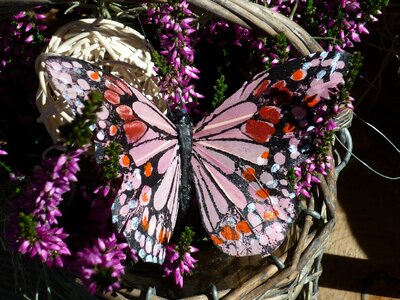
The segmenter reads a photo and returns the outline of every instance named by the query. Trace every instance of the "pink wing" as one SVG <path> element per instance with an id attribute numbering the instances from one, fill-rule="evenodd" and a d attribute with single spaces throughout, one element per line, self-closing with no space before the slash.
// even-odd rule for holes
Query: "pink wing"
<path id="1" fill-rule="evenodd" d="M 284 240 L 289 226 L 297 217 L 295 192 L 287 179 L 287 171 L 308 157 L 314 119 L 318 109 L 325 105 L 333 109 L 333 103 L 329 103 L 331 95 L 343 81 L 342 73 L 346 72 L 345 64 L 349 55 L 342 53 L 323 53 L 306 58 L 295 60 L 258 75 L 253 81 L 244 86 L 195 127 L 193 137 L 193 161 L 194 179 L 204 225 L 214 243 L 229 255 L 242 256 L 259 254 L 270 255 Z"/>
<path id="2" fill-rule="evenodd" d="M 124 101 L 118 106 L 105 102 L 103 110 L 108 115 L 106 119 L 99 118 L 98 125 L 103 122 L 102 127 L 97 132 L 97 137 L 105 137 L 102 141 L 96 140 L 97 153 L 101 153 L 109 141 L 115 140 L 123 146 L 124 151 L 121 155 L 121 172 L 124 176 L 122 184 L 112 208 L 113 222 L 118 231 L 123 233 L 132 249 L 136 249 L 139 255 L 144 261 L 162 264 L 165 256 L 165 250 L 175 226 L 179 206 L 178 199 L 181 173 L 180 168 L 180 157 L 178 153 L 179 148 L 175 126 L 167 120 L 154 105 L 139 93 L 133 89 L 135 100 Z M 131 108 L 134 119 L 125 116 L 131 113 L 127 108 Z M 114 125 L 118 129 L 116 134 L 114 130 Z"/>
<path id="3" fill-rule="evenodd" d="M 163 262 L 165 255 L 165 248 L 172 234 L 176 221 L 178 210 L 178 198 L 180 183 L 180 158 L 178 154 L 179 149 L 176 128 L 157 108 L 138 91 L 132 88 L 120 79 L 105 72 L 83 61 L 65 57 L 51 56 L 45 59 L 46 69 L 52 83 L 67 101 L 73 113 L 79 113 L 90 92 L 95 89 L 101 91 L 105 100 L 99 113 L 96 126 L 94 130 L 96 158 L 99 162 L 108 159 L 105 155 L 105 150 L 112 140 L 122 146 L 119 173 L 123 176 L 122 183 L 112 207 L 112 220 L 116 229 L 125 236 L 131 248 L 137 251 L 139 256 L 145 261 L 159 263 Z"/>

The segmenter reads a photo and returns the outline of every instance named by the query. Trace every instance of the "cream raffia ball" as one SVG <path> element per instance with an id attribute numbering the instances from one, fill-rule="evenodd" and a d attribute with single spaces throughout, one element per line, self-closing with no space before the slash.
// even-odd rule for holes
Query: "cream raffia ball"
<path id="1" fill-rule="evenodd" d="M 66 24 L 58 29 L 52 37 L 47 48 L 43 52 L 73 57 L 93 63 L 95 62 L 108 70 L 114 75 L 123 79 L 141 92 L 163 110 L 165 107 L 159 94 L 156 75 L 148 44 L 142 35 L 135 30 L 118 22 L 104 19 L 82 19 Z M 57 92 L 52 90 L 44 75 L 43 64 L 39 60 L 36 65 L 40 83 L 36 98 L 36 103 L 40 113 L 38 121 L 45 125 L 54 142 L 59 141 L 59 127 L 67 122 L 71 122 L 75 118 L 67 103 Z"/>

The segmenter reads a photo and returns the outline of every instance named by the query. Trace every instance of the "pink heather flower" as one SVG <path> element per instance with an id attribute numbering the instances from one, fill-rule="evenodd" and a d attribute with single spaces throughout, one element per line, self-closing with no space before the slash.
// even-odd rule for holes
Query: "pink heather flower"
<path id="1" fill-rule="evenodd" d="M 42 20 L 46 19 L 46 15 L 44 14 L 35 14 L 35 18 L 38 20 Z"/>
<path id="2" fill-rule="evenodd" d="M 26 39 L 25 37 L 25 41 L 24 39 L 25 43 L 31 43 L 32 42 L 34 38 L 33 35 L 29 35 Z"/>
<path id="3" fill-rule="evenodd" d="M 36 27 L 39 31 L 43 31 L 47 29 L 47 25 L 37 25 Z"/>
<path id="4" fill-rule="evenodd" d="M 24 67 L 32 67 L 34 63 L 34 59 L 44 46 L 43 41 L 47 41 L 45 37 L 44 40 L 41 32 L 47 27 L 36 20 L 38 19 L 43 20 L 46 16 L 41 13 L 48 9 L 44 7 L 35 7 L 28 12 L 22 11 L 19 12 L 10 18 L 0 21 L 0 59 L 1 63 L 0 68 L 5 69 L 9 63 L 13 63 L 13 67 L 16 68 L 15 62 Z M 0 80 L 2 76 L 6 76 L 6 73 L 0 70 Z M 9 76 L 6 80 L 10 80 Z M 37 19 L 36 16 L 40 16 Z M 33 52 L 37 51 L 36 54 Z"/>
<path id="5" fill-rule="evenodd" d="M 201 98 L 203 96 L 194 91 L 194 85 L 189 83 L 194 79 L 199 79 L 198 75 L 200 71 L 192 65 L 194 60 L 194 51 L 193 46 L 194 40 L 192 36 L 196 31 L 191 24 L 194 20 L 192 13 L 188 7 L 190 5 L 184 0 L 159 5 L 152 7 L 148 10 L 148 15 L 154 23 L 160 26 L 159 36 L 161 43 L 161 53 L 164 57 L 169 67 L 166 74 L 160 74 L 162 77 L 160 88 L 162 98 L 172 106 L 180 106 L 182 101 L 183 106 L 188 110 L 192 106 L 187 106 L 188 103 L 193 102 L 193 97 Z M 187 92 L 183 93 L 183 91 L 190 87 L 191 92 Z"/>
<path id="6" fill-rule="evenodd" d="M 125 243 L 118 243 L 115 234 L 113 234 L 107 238 L 98 238 L 94 240 L 92 245 L 85 248 L 78 252 L 77 253 L 78 258 L 76 264 L 78 271 L 83 283 L 88 289 L 92 295 L 98 291 L 106 291 L 111 292 L 119 288 L 125 269 L 123 264 L 126 259 L 126 255 L 123 251 L 129 246 Z"/>
<path id="7" fill-rule="evenodd" d="M 167 246 L 166 252 L 166 256 L 165 261 L 163 265 L 164 271 L 164 276 L 168 277 L 169 276 L 173 276 L 175 280 L 175 284 L 183 288 L 183 278 L 185 273 L 190 274 L 191 270 L 195 268 L 195 265 L 198 261 L 192 257 L 190 253 L 194 253 L 200 251 L 196 248 L 190 245 L 187 252 L 181 253 L 179 252 L 179 248 L 176 244 L 171 244 Z"/>
<path id="8" fill-rule="evenodd" d="M 25 11 L 21 11 L 19 12 L 12 17 L 16 20 L 26 17 L 24 16 L 26 16 L 26 12 Z"/>
<path id="9" fill-rule="evenodd" d="M 30 31 L 33 27 L 32 23 L 28 23 L 25 28 L 25 32 L 26 32 Z"/>
<path id="10" fill-rule="evenodd" d="M 55 157 L 47 158 L 42 162 L 42 166 L 35 168 L 33 177 L 31 182 L 22 195 L 12 203 L 13 205 L 11 210 L 9 239 L 12 244 L 23 254 L 38 258 L 49 266 L 63 266 L 63 258 L 71 254 L 65 242 L 68 235 L 58 225 L 58 219 L 61 215 L 59 205 L 63 199 L 63 195 L 70 190 L 71 182 L 76 181 L 76 174 L 79 170 L 78 162 L 80 156 L 85 150 L 79 149 L 69 154 L 62 154 L 57 158 Z"/>
<path id="11" fill-rule="evenodd" d="M 36 240 L 30 242 L 25 241 L 19 249 L 22 254 L 26 254 L 32 257 L 38 256 L 42 262 L 47 264 L 47 266 L 51 267 L 53 266 L 62 267 L 64 263 L 62 258 L 71 254 L 64 240 L 68 237 L 68 234 L 64 233 L 62 228 L 50 228 L 45 225 L 40 226 L 36 228 L 37 235 Z"/>

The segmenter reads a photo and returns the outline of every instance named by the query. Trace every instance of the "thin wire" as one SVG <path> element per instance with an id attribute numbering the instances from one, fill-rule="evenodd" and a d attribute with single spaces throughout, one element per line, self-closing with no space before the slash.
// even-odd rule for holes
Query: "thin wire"
<path id="1" fill-rule="evenodd" d="M 388 138 L 387 138 L 385 134 L 383 133 L 377 128 L 363 119 L 361 117 L 354 113 L 354 117 L 355 116 L 363 123 L 367 125 L 373 129 L 378 133 L 399 153 L 400 153 L 399 147 L 398 149 L 395 144 Z"/>
<path id="2" fill-rule="evenodd" d="M 394 177 L 388 176 L 381 173 L 377 171 L 353 153 L 339 138 L 335 139 L 338 141 L 345 150 L 350 152 L 353 157 L 359 162 L 371 171 L 376 174 L 386 179 L 391 180 L 400 180 L 400 176 Z M 400 153 L 400 151 L 390 139 L 385 136 L 381 131 L 371 124 L 364 120 L 360 117 L 358 115 L 354 114 L 359 120 L 370 127 L 378 133 L 399 153 Z"/>

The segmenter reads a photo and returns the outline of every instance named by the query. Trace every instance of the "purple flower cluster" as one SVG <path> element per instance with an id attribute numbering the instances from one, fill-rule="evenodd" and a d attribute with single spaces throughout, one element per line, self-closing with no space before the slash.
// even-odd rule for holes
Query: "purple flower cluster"
<path id="1" fill-rule="evenodd" d="M 311 198 L 310 191 L 312 186 L 321 182 L 318 176 L 321 175 L 325 176 L 328 175 L 328 171 L 332 169 L 332 162 L 333 158 L 327 154 L 327 150 L 331 144 L 333 131 L 337 126 L 335 122 L 330 119 L 321 126 L 314 129 L 315 136 L 313 140 L 314 148 L 320 150 L 315 152 L 314 154 L 302 163 L 294 168 L 295 182 L 295 189 L 296 195 L 302 195 L 307 198 Z"/>
<path id="2" fill-rule="evenodd" d="M 118 243 L 116 236 L 113 234 L 107 238 L 96 238 L 91 245 L 86 247 L 77 253 L 77 259 L 75 263 L 78 268 L 79 275 L 85 285 L 88 289 L 90 293 L 94 294 L 98 291 L 107 291 L 111 292 L 115 289 L 120 288 L 121 279 L 125 272 L 124 263 L 126 259 L 126 255 L 124 251 L 129 246 L 125 243 Z"/>
<path id="3" fill-rule="evenodd" d="M 36 57 L 35 50 L 31 45 L 39 42 L 45 41 L 45 39 L 41 32 L 46 31 L 47 25 L 40 23 L 46 19 L 46 8 L 39 6 L 30 11 L 21 11 L 13 16 L 11 21 L 6 19 L 0 23 L 0 36 L 2 37 L 0 40 L 0 68 L 4 68 L 9 63 L 16 59 L 21 62 L 23 62 L 27 65 L 33 65 L 34 59 Z"/>
<path id="4" fill-rule="evenodd" d="M 371 14 L 366 16 L 362 8 L 363 1 L 345 0 L 330 1 L 316 1 L 316 15 L 315 17 L 318 21 L 318 30 L 317 34 L 322 37 L 331 37 L 332 41 L 325 44 L 330 51 L 334 48 L 338 50 L 342 50 L 346 48 L 353 48 L 355 43 L 361 42 L 360 35 L 369 33 L 366 27 L 366 21 L 377 21 L 376 17 L 371 18 Z M 298 16 L 295 20 L 300 23 L 301 16 Z M 375 13 L 379 14 L 382 12 L 378 11 Z"/>
<path id="5" fill-rule="evenodd" d="M 37 257 L 49 266 L 63 266 L 63 257 L 68 256 L 71 254 L 65 241 L 68 235 L 64 232 L 63 228 L 58 227 L 58 218 L 62 215 L 59 209 L 59 205 L 63 200 L 64 194 L 71 190 L 71 183 L 77 181 L 76 175 L 79 170 L 78 164 L 80 157 L 85 151 L 84 149 L 79 149 L 69 154 L 62 154 L 56 158 L 52 157 L 44 160 L 41 167 L 36 167 L 34 171 L 32 181 L 21 196 L 12 203 L 13 206 L 10 220 L 13 229 L 10 233 L 10 240 L 19 251 L 32 257 Z"/>
<path id="6" fill-rule="evenodd" d="M 326 169 L 324 165 L 318 165 L 318 170 L 315 161 L 315 157 L 311 157 L 301 164 L 295 167 L 294 173 L 296 177 L 296 182 L 295 187 L 296 195 L 302 195 L 307 198 L 311 198 L 310 191 L 311 187 L 315 184 L 321 182 L 319 178 L 317 177 L 317 173 L 323 174 L 327 174 Z"/>
<path id="7" fill-rule="evenodd" d="M 328 37 L 327 42 L 321 40 L 321 44 L 330 51 L 334 48 L 338 50 L 354 47 L 354 43 L 357 43 L 361 41 L 360 35 L 369 33 L 366 27 L 366 23 L 372 21 L 378 21 L 374 14 L 378 16 L 382 12 L 376 7 L 382 7 L 385 5 L 384 1 L 375 1 L 375 4 L 371 5 L 371 1 L 361 0 L 315 0 L 311 8 L 306 0 L 302 0 L 298 3 L 297 10 L 293 11 L 281 2 L 283 0 L 279 0 L 274 2 L 277 10 L 287 15 L 293 14 L 293 20 L 307 30 L 311 27 L 309 23 L 313 23 L 312 26 L 317 28 L 316 35 L 320 37 Z M 305 14 L 309 14 L 313 12 L 316 14 L 305 18 Z M 293 7 L 295 1 L 291 0 L 290 3 Z"/>
<path id="8" fill-rule="evenodd" d="M 192 79 L 199 79 L 198 75 L 200 72 L 197 68 L 193 66 L 194 58 L 193 40 L 192 35 L 196 31 L 191 24 L 193 21 L 192 13 L 188 7 L 190 5 L 184 0 L 182 1 L 172 1 L 168 3 L 151 7 L 148 12 L 148 15 L 159 28 L 159 35 L 161 43 L 161 53 L 165 59 L 165 64 L 164 68 L 160 67 L 156 70 L 162 78 L 160 90 L 164 100 L 171 105 L 175 105 L 180 106 L 181 102 L 185 106 L 193 101 L 193 97 L 198 98 L 204 97 L 196 92 L 194 84 L 191 83 Z M 193 105 L 189 105 L 189 108 Z"/>
<path id="9" fill-rule="evenodd" d="M 189 246 L 186 251 L 182 251 L 181 247 L 171 244 L 167 246 L 166 252 L 166 256 L 165 261 L 163 265 L 164 269 L 164 275 L 168 277 L 169 276 L 174 277 L 176 285 L 177 285 L 183 288 L 183 277 L 185 274 L 190 274 L 191 270 L 195 268 L 195 264 L 197 263 L 197 260 L 191 256 L 191 253 L 198 252 L 199 250 L 193 246 Z"/>
<path id="10" fill-rule="evenodd" d="M 379 9 L 373 8 L 365 9 L 369 5 L 367 1 L 343 0 L 316 0 L 311 2 L 306 0 L 263 0 L 255 2 L 266 5 L 273 10 L 291 18 L 311 34 L 318 37 L 322 46 L 329 50 L 336 49 L 341 51 L 346 48 L 354 47 L 354 43 L 361 42 L 360 35 L 369 33 L 366 27 L 366 23 L 377 20 L 374 14 L 380 14 Z M 233 25 L 223 20 L 212 20 L 206 33 L 207 37 L 210 41 L 213 36 L 220 34 L 224 34 L 229 31 L 234 33 L 235 37 L 232 43 L 241 46 L 245 43 L 250 50 L 256 50 L 263 57 L 262 62 L 267 62 L 272 65 L 276 64 L 281 56 L 274 43 L 267 43 L 265 39 L 258 37 L 249 30 L 238 25 Z M 384 6 L 384 2 L 380 4 L 373 4 L 377 7 Z M 290 49 L 289 47 L 286 50 L 287 54 Z"/>

